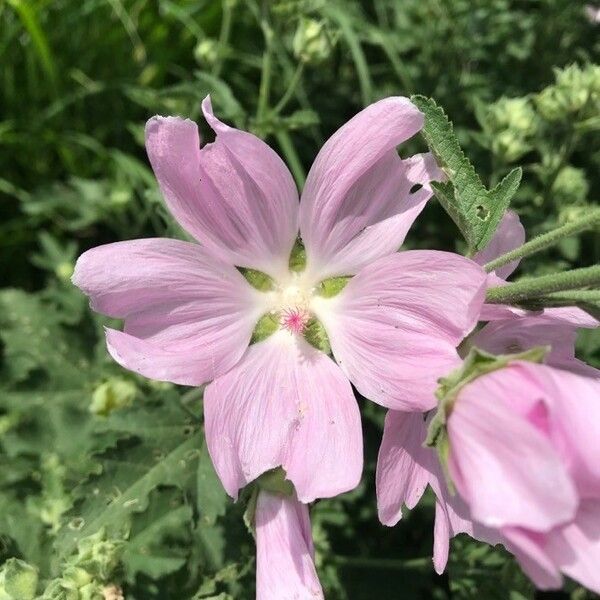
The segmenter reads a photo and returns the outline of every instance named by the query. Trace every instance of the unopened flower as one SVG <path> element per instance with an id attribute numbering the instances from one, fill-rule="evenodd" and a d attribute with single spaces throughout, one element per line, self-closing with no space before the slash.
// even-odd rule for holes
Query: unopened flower
<path id="1" fill-rule="evenodd" d="M 538 118 L 528 98 L 507 98 L 503 97 L 491 105 L 486 113 L 482 124 L 487 135 L 490 139 L 490 146 L 494 154 L 507 163 L 517 160 L 532 148 L 531 139 L 536 133 L 538 126 Z"/>
<path id="2" fill-rule="evenodd" d="M 600 578 L 596 566 L 600 560 L 600 471 L 597 460 L 600 444 L 597 422 L 600 417 L 600 381 L 543 365 L 519 361 L 467 383 L 458 393 L 446 413 L 447 468 L 455 493 L 448 489 L 438 455 L 430 448 L 422 447 L 427 435 L 427 425 L 422 415 L 389 411 L 378 464 L 378 506 L 381 520 L 390 526 L 399 520 L 402 502 L 410 508 L 417 504 L 427 484 L 431 485 L 437 497 L 434 549 L 434 566 L 441 573 L 447 562 L 449 538 L 461 532 L 489 543 L 501 543 L 514 554 L 524 570 L 540 589 L 557 588 L 562 584 L 561 572 L 568 575 L 594 591 L 600 591 Z"/>
<path id="3" fill-rule="evenodd" d="M 255 517 L 255 530 L 257 553 L 257 567 L 256 593 L 257 600 L 316 600 L 323 599 L 323 594 L 314 563 L 314 551 L 308 509 L 306 505 L 299 502 L 295 497 L 276 494 L 261 490 L 258 496 Z"/>
<path id="4" fill-rule="evenodd" d="M 377 493 L 379 517 L 384 524 L 393 525 L 400 519 L 402 505 L 412 508 L 417 504 L 427 485 L 431 485 L 437 497 L 434 542 L 434 567 L 439 574 L 444 570 L 448 557 L 449 539 L 459 533 L 466 533 L 479 540 L 493 544 L 503 543 L 518 556 L 524 568 L 540 586 L 546 587 L 543 579 L 535 579 L 533 563 L 517 550 L 517 543 L 533 552 L 535 545 L 527 536 L 519 541 L 513 529 L 510 541 L 496 521 L 502 512 L 490 510 L 486 518 L 474 519 L 470 503 L 471 495 L 454 494 L 448 489 L 442 467 L 435 452 L 424 445 L 433 413 L 414 413 L 388 411 L 377 467 Z M 476 347 L 495 355 L 516 354 L 540 345 L 549 348 L 544 361 L 558 369 L 587 376 L 582 378 L 544 366 L 524 364 L 523 369 L 538 370 L 537 381 L 545 385 L 553 378 L 562 382 L 573 381 L 572 404 L 576 406 L 579 396 L 575 382 L 598 399 L 600 371 L 575 358 L 576 326 L 596 327 L 597 321 L 576 308 L 550 309 L 536 312 L 491 305 L 484 307 L 484 312 L 492 321 L 467 339 L 462 348 Z M 550 385 L 543 392 L 527 384 L 527 377 L 502 380 L 502 373 L 512 373 L 505 368 L 492 378 L 482 377 L 468 386 L 470 397 L 477 398 L 478 406 L 493 411 L 496 404 L 505 403 L 528 394 L 551 397 L 556 395 L 556 386 Z M 516 214 L 508 211 L 488 247 L 473 259 L 484 264 L 522 244 L 525 239 L 525 233 Z M 483 489 L 480 481 L 473 496 L 480 494 L 483 498 L 497 494 L 509 509 L 524 505 L 525 498 L 508 499 L 498 492 L 513 485 L 517 496 L 528 483 L 523 469 L 514 474 L 523 477 L 519 485 L 506 481 L 498 470 L 490 469 L 489 482 L 494 479 L 494 488 Z M 505 452 L 518 456 L 524 468 L 532 471 L 532 482 L 538 481 L 541 466 L 532 467 L 527 451 L 512 440 L 504 440 L 505 448 L 497 453 L 498 458 Z M 506 425 L 490 415 L 471 416 L 470 426 L 478 428 L 480 442 L 487 438 L 493 429 L 506 429 Z M 501 285 L 518 265 L 517 261 L 498 269 L 489 275 L 488 285 Z M 568 455 L 564 455 L 556 473 L 545 471 L 549 482 L 564 474 Z M 474 433 L 456 425 L 456 418 L 452 427 L 455 444 L 461 435 L 469 437 Z M 587 443 L 585 435 L 594 430 L 594 419 L 591 412 L 587 427 L 581 430 L 583 444 Z M 470 456 L 476 461 L 484 458 L 488 450 L 471 447 Z M 572 574 L 557 561 L 554 568 L 554 584 L 558 585 L 560 580 L 556 569 Z M 596 590 L 599 581 L 590 582 L 585 575 L 573 576 Z M 562 483 L 561 493 L 568 493 L 573 486 L 568 477 Z M 563 413 L 561 418 L 574 424 L 575 413 Z M 584 568 L 582 555 L 578 555 L 578 570 Z M 460 466 L 454 462 L 454 474 L 460 477 Z M 539 517 L 531 508 L 532 520 Z M 569 532 L 578 526 L 571 522 Z M 566 392 L 566 384 L 562 386 L 561 394 Z M 543 409 L 538 417 L 543 421 Z M 529 416 L 535 420 L 535 410 Z M 464 444 L 459 452 L 467 448 Z"/>
<path id="5" fill-rule="evenodd" d="M 37 569 L 24 561 L 16 558 L 9 558 L 0 567 L 0 600 L 33 600 L 37 595 L 38 578 L 39 578 Z"/>
<path id="6" fill-rule="evenodd" d="M 367 107 L 336 132 L 319 153 L 308 176 L 300 204 L 292 176 L 273 150 L 254 135 L 227 126 L 215 117 L 208 98 L 202 103 L 205 116 L 217 139 L 201 148 L 197 126 L 187 119 L 154 117 L 145 128 L 148 154 L 168 206 L 178 222 L 202 244 L 151 238 L 117 243 L 89 250 L 79 259 L 73 280 L 90 297 L 93 309 L 124 321 L 124 331 L 106 330 L 108 350 L 119 364 L 150 378 L 188 385 L 210 383 L 204 394 L 205 428 L 208 448 L 224 487 L 231 496 L 264 472 L 282 465 L 302 502 L 332 496 L 356 486 L 362 470 L 362 440 L 360 419 L 350 382 L 369 399 L 394 409 L 421 410 L 433 409 L 436 380 L 461 363 L 455 347 L 476 323 L 484 297 L 485 273 L 476 263 L 458 255 L 433 251 L 397 252 L 410 226 L 432 194 L 430 180 L 441 175 L 430 154 L 401 160 L 395 147 L 420 130 L 424 117 L 407 98 L 387 98 Z M 298 233 L 302 240 L 306 260 L 299 260 Z M 330 344 L 336 363 L 323 351 Z"/>
<path id="7" fill-rule="evenodd" d="M 334 33 L 330 31 L 326 22 L 321 20 L 316 20 L 311 18 L 301 17 L 298 24 L 293 40 L 293 50 L 295 58 L 304 63 L 315 65 L 323 62 L 330 56 L 336 41 L 336 37 Z"/>
<path id="8" fill-rule="evenodd" d="M 541 115 L 549 121 L 583 120 L 595 117 L 598 111 L 598 104 L 600 100 L 600 65 L 590 64 L 582 66 L 573 64 L 561 69 L 555 69 L 555 83 L 541 91 L 535 98 L 536 105 Z"/>
<path id="9" fill-rule="evenodd" d="M 91 405 L 89 410 L 94 414 L 106 416 L 116 410 L 130 406 L 133 402 L 137 392 L 137 389 L 134 383 L 121 378 L 111 378 L 98 386 L 93 392 Z"/>

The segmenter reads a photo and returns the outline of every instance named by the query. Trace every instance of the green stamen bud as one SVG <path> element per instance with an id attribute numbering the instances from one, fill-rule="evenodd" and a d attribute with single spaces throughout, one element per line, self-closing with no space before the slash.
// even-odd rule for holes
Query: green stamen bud
<path id="1" fill-rule="evenodd" d="M 339 276 L 324 280 L 317 286 L 316 293 L 321 296 L 327 298 L 333 297 L 340 293 L 345 287 L 352 277 L 349 276 Z"/>
<path id="2" fill-rule="evenodd" d="M 289 269 L 293 272 L 300 272 L 304 270 L 306 266 L 306 252 L 303 244 L 301 240 L 297 239 L 291 252 L 289 262 Z"/>
<path id="3" fill-rule="evenodd" d="M 260 291 L 266 292 L 273 290 L 275 286 L 272 278 L 268 275 L 260 271 L 248 268 L 238 267 L 239 272 L 241 273 L 251 286 Z"/>
<path id="4" fill-rule="evenodd" d="M 259 319 L 253 331 L 250 343 L 253 344 L 264 340 L 277 331 L 279 327 L 279 319 L 277 314 L 267 313 Z"/>

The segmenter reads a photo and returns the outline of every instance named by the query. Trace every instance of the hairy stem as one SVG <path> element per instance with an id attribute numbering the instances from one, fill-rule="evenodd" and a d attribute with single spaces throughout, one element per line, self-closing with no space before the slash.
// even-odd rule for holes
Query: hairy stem
<path id="1" fill-rule="evenodd" d="M 554 245 L 565 238 L 583 231 L 600 227 L 600 209 L 596 209 L 591 211 L 585 216 L 564 225 L 544 234 L 538 236 L 519 247 L 487 263 L 484 267 L 488 273 L 511 262 L 531 255 Z"/>
<path id="2" fill-rule="evenodd" d="M 487 291 L 486 301 L 490 303 L 509 304 L 519 303 L 527 300 L 538 299 L 549 294 L 566 290 L 571 290 L 600 285 L 600 265 L 577 269 L 565 272 L 529 278 L 502 286 L 491 288 Z"/>

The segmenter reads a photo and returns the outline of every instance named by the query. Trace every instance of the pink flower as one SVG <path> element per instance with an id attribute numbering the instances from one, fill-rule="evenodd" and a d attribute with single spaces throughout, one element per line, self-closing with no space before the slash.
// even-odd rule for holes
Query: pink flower
<path id="1" fill-rule="evenodd" d="M 294 498 L 262 491 L 258 495 L 255 518 L 257 557 L 257 600 L 318 600 L 324 597 L 314 564 L 314 550 L 307 506 L 299 502 Z"/>
<path id="2" fill-rule="evenodd" d="M 402 502 L 410 508 L 417 503 L 428 483 L 437 495 L 434 551 L 434 562 L 437 572 L 443 571 L 447 560 L 449 538 L 462 532 L 489 543 L 502 543 L 514 554 L 527 574 L 540 588 L 555 588 L 561 585 L 561 571 L 593 590 L 600 591 L 600 578 L 597 566 L 600 560 L 600 464 L 597 460 L 600 450 L 600 381 L 538 364 L 515 362 L 502 369 L 479 377 L 461 389 L 449 412 L 447 422 L 449 475 L 457 491 L 455 497 L 448 492 L 436 452 L 422 445 L 426 436 L 426 423 L 420 414 L 388 413 L 378 466 L 378 504 L 381 521 L 391 525 L 398 521 Z"/>
<path id="3" fill-rule="evenodd" d="M 169 209 L 184 229 L 202 244 L 157 238 L 114 243 L 90 250 L 79 258 L 73 280 L 91 299 L 92 309 L 125 321 L 123 331 L 106 329 L 108 351 L 119 364 L 147 377 L 187 385 L 210 383 L 204 393 L 205 432 L 213 463 L 230 496 L 266 471 L 282 465 L 302 502 L 336 495 L 357 486 L 362 468 L 362 441 L 360 416 L 350 383 L 371 400 L 395 409 L 426 410 L 434 407 L 436 380 L 461 363 L 455 347 L 474 326 L 483 301 L 486 275 L 476 263 L 454 254 L 432 251 L 397 252 L 410 226 L 432 194 L 430 180 L 441 175 L 430 155 L 418 155 L 401 160 L 395 147 L 420 130 L 424 116 L 405 98 L 386 98 L 364 109 L 331 137 L 319 153 L 308 176 L 300 204 L 291 173 L 271 148 L 255 136 L 228 126 L 215 118 L 208 97 L 203 104 L 204 116 L 216 134 L 215 141 L 201 148 L 197 126 L 191 121 L 172 117 L 151 119 L 146 126 L 146 149 Z M 309 319 L 315 317 L 325 327 L 336 362 L 304 338 Z M 252 287 L 235 267 L 258 270 L 271 276 L 274 285 L 265 292 Z M 268 313 L 277 320 L 276 332 L 258 343 L 249 344 L 258 320 Z M 341 292 L 332 299 L 319 294 L 319 283 L 334 276 L 353 276 Z M 299 232 L 308 258 L 303 272 L 290 271 L 289 260 Z"/>

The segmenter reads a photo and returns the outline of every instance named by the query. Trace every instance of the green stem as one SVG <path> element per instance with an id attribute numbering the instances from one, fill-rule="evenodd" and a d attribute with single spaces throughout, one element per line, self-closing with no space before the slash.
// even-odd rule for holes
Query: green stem
<path id="1" fill-rule="evenodd" d="M 564 225 L 544 234 L 538 236 L 519 247 L 487 263 L 484 267 L 487 272 L 491 272 L 515 260 L 520 259 L 538 252 L 554 245 L 564 238 L 576 234 L 580 232 L 600 226 L 600 209 L 589 212 L 586 216 Z"/>
<path id="2" fill-rule="evenodd" d="M 334 555 L 330 557 L 330 561 L 337 565 L 362 568 L 375 568 L 399 570 L 417 570 L 424 569 L 430 566 L 431 562 L 431 558 L 427 557 L 408 560 L 403 560 L 376 558 L 371 558 L 355 557 Z"/>
<path id="3" fill-rule="evenodd" d="M 302 190 L 305 182 L 305 174 L 303 166 L 291 140 L 288 132 L 282 130 L 275 133 L 275 135 L 288 164 L 291 170 L 299 190 Z"/>
<path id="4" fill-rule="evenodd" d="M 486 302 L 492 303 L 509 304 L 521 303 L 526 300 L 537 299 L 551 293 L 582 288 L 589 286 L 600 285 L 600 265 L 577 269 L 565 272 L 546 275 L 522 280 L 502 286 L 491 288 L 487 291 Z"/>
<path id="5" fill-rule="evenodd" d="M 219 76 L 222 68 L 225 51 L 229 41 L 231 30 L 233 7 L 234 3 L 229 0 L 225 0 L 222 4 L 222 15 L 221 26 L 218 43 L 217 57 L 213 69 L 213 75 Z"/>
<path id="6" fill-rule="evenodd" d="M 297 66 L 291 79 L 288 87 L 286 91 L 282 97 L 273 110 L 275 114 L 279 114 L 285 107 L 293 95 L 300 80 L 303 73 L 305 64 L 301 61 Z"/>
<path id="7" fill-rule="evenodd" d="M 600 290 L 574 290 L 572 291 L 564 291 L 551 293 L 540 297 L 539 300 L 544 306 L 572 306 L 578 304 L 598 304 L 600 307 Z"/>
<path id="8" fill-rule="evenodd" d="M 257 111 L 257 121 L 260 123 L 264 118 L 268 110 L 270 93 L 273 51 L 273 32 L 265 16 L 261 17 L 261 27 L 265 41 L 265 49 L 262 60 L 262 69 Z"/>

